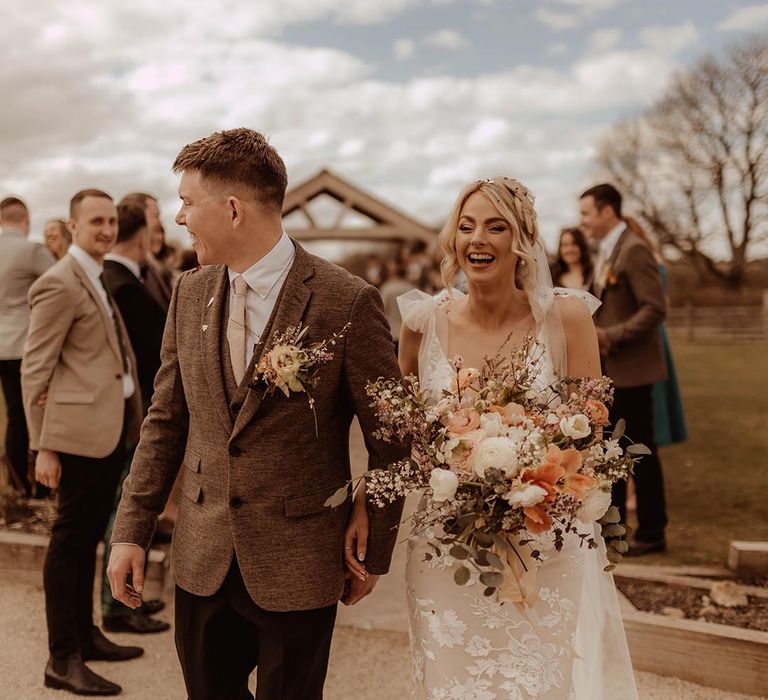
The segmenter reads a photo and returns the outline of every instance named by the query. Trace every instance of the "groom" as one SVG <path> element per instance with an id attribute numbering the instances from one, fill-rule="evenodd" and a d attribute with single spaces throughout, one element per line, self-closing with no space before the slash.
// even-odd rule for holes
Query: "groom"
<path id="1" fill-rule="evenodd" d="M 399 376 L 389 329 L 377 291 L 338 267 L 309 254 L 282 231 L 281 214 L 287 179 L 284 161 L 260 133 L 242 128 L 219 132 L 183 147 L 173 166 L 181 174 L 179 224 L 187 227 L 202 268 L 182 275 L 175 288 L 168 315 L 155 391 L 117 513 L 108 572 L 114 597 L 133 608 L 140 604 L 145 551 L 181 464 L 186 465 L 173 544 L 173 573 L 176 586 L 176 643 L 189 697 L 193 700 L 249 699 L 248 676 L 257 667 L 257 700 L 309 700 L 321 698 L 338 600 L 353 604 L 372 591 L 378 576 L 388 571 L 402 504 L 371 511 L 365 578 L 346 581 L 342 543 L 350 503 L 331 510 L 324 502 L 350 478 L 348 435 L 352 417 L 358 416 L 370 456 L 369 468 L 383 467 L 404 454 L 372 437 L 377 423 L 364 387 L 371 378 Z M 268 392 L 264 382 L 253 383 L 257 362 L 274 335 L 300 323 L 308 329 L 306 343 L 329 339 L 349 322 L 347 334 L 331 348 L 333 359 L 320 367 L 313 394 L 314 415 L 305 393 Z"/>

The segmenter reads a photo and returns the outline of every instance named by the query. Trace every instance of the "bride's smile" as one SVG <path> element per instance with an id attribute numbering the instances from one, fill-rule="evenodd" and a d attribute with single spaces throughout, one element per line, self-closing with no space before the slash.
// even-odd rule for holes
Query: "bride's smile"
<path id="1" fill-rule="evenodd" d="M 482 193 L 476 192 L 467 199 L 462 210 L 455 242 L 457 259 L 469 282 L 487 282 L 503 277 L 509 278 L 513 275 L 518 257 L 512 252 L 513 242 L 513 233 L 509 222 L 501 216 L 492 202 Z"/>

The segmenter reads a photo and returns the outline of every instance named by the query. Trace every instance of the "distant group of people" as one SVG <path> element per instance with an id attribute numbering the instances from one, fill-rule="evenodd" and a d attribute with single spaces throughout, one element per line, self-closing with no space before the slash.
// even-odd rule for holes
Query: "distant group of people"
<path id="1" fill-rule="evenodd" d="M 0 201 L 0 362 L 8 418 L 5 453 L 13 483 L 26 497 L 35 494 L 36 486 L 57 491 L 57 513 L 43 570 L 50 657 L 45 673 L 46 685 L 88 694 L 115 694 L 120 688 L 91 671 L 84 663 L 89 660 L 121 661 L 141 655 L 142 648 L 113 644 L 94 623 L 92 594 L 95 575 L 96 547 L 103 539 L 107 549 L 122 482 L 128 473 L 139 429 L 151 401 L 154 378 L 160 366 L 160 349 L 175 276 L 172 247 L 165 243 L 157 200 L 147 193 L 131 193 L 116 204 L 109 194 L 97 189 L 86 189 L 73 196 L 67 221 L 55 219 L 45 224 L 44 245 L 28 241 L 30 213 L 23 200 L 11 196 Z M 153 617 L 164 606 L 160 600 L 147 600 L 135 611 L 113 600 L 105 574 L 102 578 L 102 626 L 110 632 L 152 633 L 167 630 L 170 625 Z M 174 511 L 172 498 L 164 522 L 172 523 Z M 30 475 L 30 449 L 34 467 Z"/>

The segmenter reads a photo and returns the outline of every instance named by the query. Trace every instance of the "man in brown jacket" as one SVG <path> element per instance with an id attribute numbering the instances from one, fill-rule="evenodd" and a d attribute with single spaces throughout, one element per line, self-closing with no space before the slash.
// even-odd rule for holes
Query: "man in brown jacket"
<path id="1" fill-rule="evenodd" d="M 140 601 L 144 552 L 180 465 L 186 465 L 171 557 L 176 589 L 176 642 L 189 697 L 195 700 L 248 698 L 248 675 L 257 667 L 258 700 L 311 700 L 321 698 L 338 600 L 353 602 L 370 592 L 378 576 L 388 571 L 402 504 L 370 513 L 366 580 L 352 579 L 345 595 L 344 534 L 350 503 L 332 510 L 324 502 L 350 478 L 348 443 L 350 420 L 357 415 L 367 443 L 371 468 L 383 467 L 404 454 L 372 437 L 377 424 L 364 389 L 368 379 L 399 376 L 389 329 L 377 291 L 345 271 L 304 251 L 282 231 L 281 214 L 287 179 L 284 162 L 261 134 L 244 128 L 215 133 L 183 148 L 173 167 L 181 174 L 179 224 L 187 227 L 203 268 L 183 274 L 175 288 L 169 311 L 155 393 L 123 494 L 113 533 L 109 575 L 115 597 L 134 608 Z M 350 323 L 347 333 L 330 348 L 333 358 L 320 366 L 310 408 L 307 393 L 274 391 L 254 374 L 261 355 L 270 351 L 273 336 L 301 323 L 307 330 L 306 343 L 328 340 Z M 133 574 L 133 587 L 126 587 L 127 574 Z"/>
<path id="2" fill-rule="evenodd" d="M 595 317 L 604 373 L 614 381 L 615 392 L 611 415 L 612 424 L 625 418 L 627 434 L 636 442 L 644 444 L 652 451 L 637 465 L 634 476 L 637 498 L 638 527 L 629 551 L 630 557 L 666 550 L 665 529 L 667 521 L 662 470 L 654 439 L 652 385 L 666 378 L 666 369 L 659 327 L 666 317 L 666 301 L 658 266 L 649 247 L 639 238 L 630 232 L 621 217 L 622 196 L 611 184 L 601 184 L 587 190 L 581 197 L 581 228 L 600 242 L 592 290 L 603 302 Z M 618 482 L 614 489 L 613 499 L 626 521 L 626 482 Z"/>
<path id="3" fill-rule="evenodd" d="M 22 363 L 22 390 L 32 449 L 37 451 L 35 478 L 45 486 L 58 490 L 57 512 L 44 567 L 44 582 L 50 654 L 44 685 L 86 695 L 115 695 L 121 688 L 91 671 L 83 662 L 90 660 L 126 660 L 141 655 L 141 648 L 113 645 L 93 624 L 93 592 L 97 544 L 103 536 L 114 501 L 125 458 L 125 440 L 137 440 L 141 411 L 135 360 L 118 310 L 103 284 L 103 258 L 113 245 L 117 234 L 117 212 L 111 197 L 100 190 L 84 190 L 72 197 L 69 222 L 74 241 L 67 254 L 36 281 L 29 291 L 30 323 Z"/>

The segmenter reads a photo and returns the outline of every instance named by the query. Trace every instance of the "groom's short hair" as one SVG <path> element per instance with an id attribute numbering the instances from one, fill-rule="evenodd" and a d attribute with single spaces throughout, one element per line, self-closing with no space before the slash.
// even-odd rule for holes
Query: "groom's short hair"
<path id="1" fill-rule="evenodd" d="M 608 183 L 602 183 L 594 186 L 588 189 L 581 195 L 580 199 L 590 196 L 592 197 L 598 210 L 602 210 L 606 206 L 610 206 L 614 211 L 617 217 L 622 218 L 622 195 L 614 186 Z"/>
<path id="2" fill-rule="evenodd" d="M 172 166 L 175 173 L 189 170 L 198 172 L 203 179 L 212 180 L 224 184 L 245 186 L 251 190 L 255 198 L 265 210 L 281 213 L 287 184 L 287 172 L 284 162 L 276 150 L 261 133 L 247 128 L 237 128 L 218 132 L 187 145 L 180 152 Z"/>

